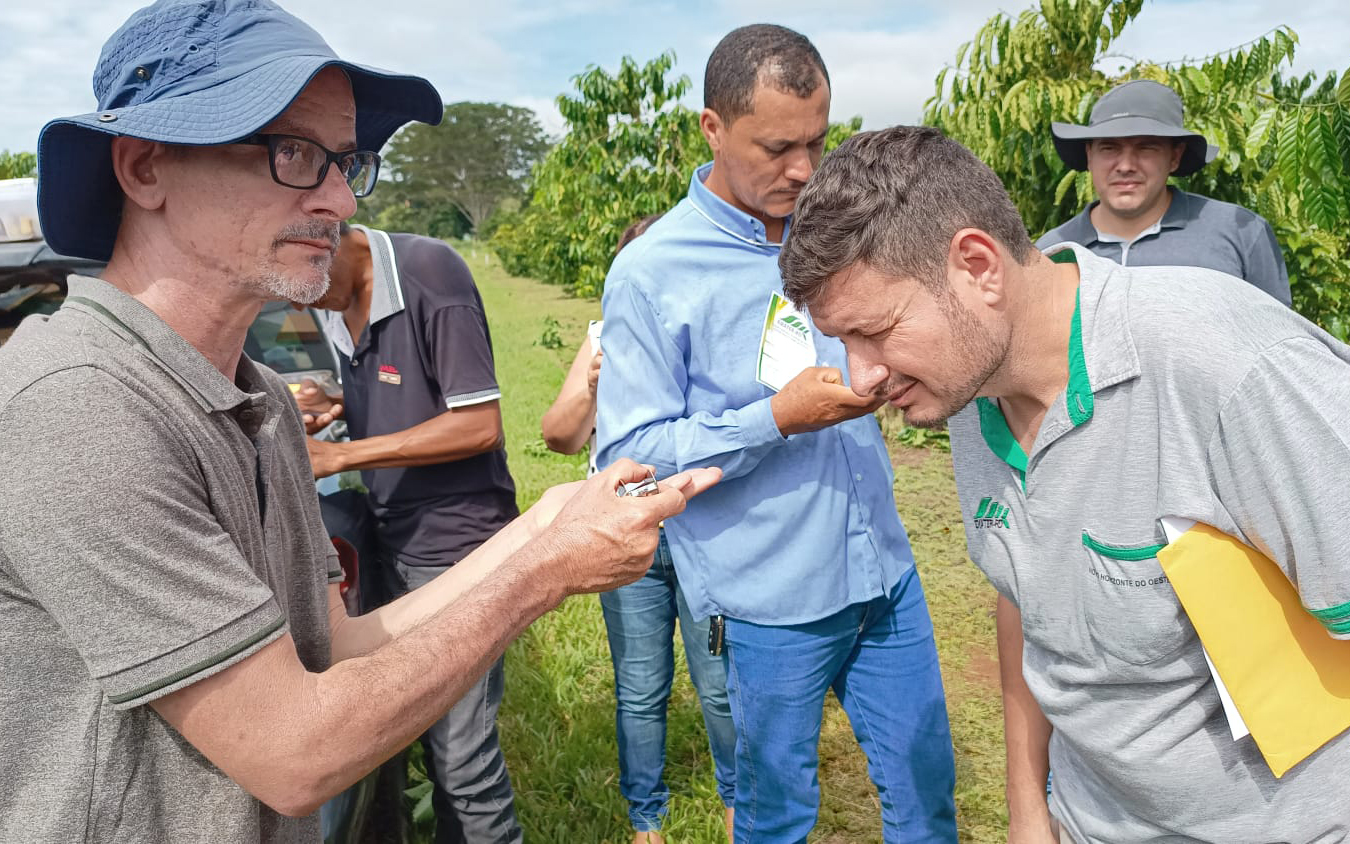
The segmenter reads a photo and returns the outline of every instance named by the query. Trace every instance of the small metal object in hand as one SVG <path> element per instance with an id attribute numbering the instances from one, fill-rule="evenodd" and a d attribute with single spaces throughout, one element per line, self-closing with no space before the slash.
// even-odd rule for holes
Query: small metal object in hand
<path id="1" fill-rule="evenodd" d="M 654 474 L 649 471 L 648 477 L 642 480 L 630 483 L 623 483 L 616 487 L 615 492 L 618 497 L 641 497 L 658 492 L 658 485 Z"/>

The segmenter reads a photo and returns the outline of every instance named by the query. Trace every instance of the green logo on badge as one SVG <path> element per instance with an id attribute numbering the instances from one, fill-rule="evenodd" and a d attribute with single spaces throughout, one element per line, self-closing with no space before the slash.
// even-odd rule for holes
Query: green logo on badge
<path id="1" fill-rule="evenodd" d="M 1001 527 L 1007 529 L 1011 528 L 1007 518 L 1009 512 L 1009 508 L 1000 504 L 991 498 L 985 497 L 980 502 L 974 517 L 973 523 L 976 528 L 982 528 Z"/>
<path id="2" fill-rule="evenodd" d="M 782 319 L 782 323 L 794 329 L 803 334 L 810 334 L 810 329 L 800 317 L 793 315 L 788 315 Z"/>

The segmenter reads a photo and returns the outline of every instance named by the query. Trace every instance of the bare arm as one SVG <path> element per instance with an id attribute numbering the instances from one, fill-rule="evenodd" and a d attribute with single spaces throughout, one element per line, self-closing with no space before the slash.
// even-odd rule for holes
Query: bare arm
<path id="1" fill-rule="evenodd" d="M 1029 690 L 1022 673 L 1023 639 L 1020 612 L 1005 596 L 999 595 L 996 613 L 997 637 L 1004 713 L 1007 766 L 1006 797 L 1009 809 L 1009 842 L 1052 842 L 1050 819 L 1046 798 L 1046 784 L 1049 771 L 1048 749 L 1051 727 Z"/>
<path id="2" fill-rule="evenodd" d="M 581 481 L 554 486 L 545 491 L 538 502 L 463 559 L 430 582 L 372 611 L 356 617 L 348 616 L 336 583 L 329 587 L 329 614 L 332 639 L 332 658 L 334 662 L 370 653 L 388 642 L 405 634 L 471 589 L 547 527 L 560 510 L 579 491 Z"/>
<path id="3" fill-rule="evenodd" d="M 562 454 L 575 454 L 583 447 L 595 427 L 597 379 L 603 353 L 591 355 L 589 338 L 584 340 L 571 365 L 558 395 L 541 420 L 542 435 L 549 449 Z"/>
<path id="4" fill-rule="evenodd" d="M 350 469 L 423 466 L 460 460 L 500 448 L 504 440 L 499 404 L 496 400 L 475 405 L 451 409 L 415 426 L 396 433 L 345 442 L 327 442 L 308 439 L 311 462 L 316 479 Z"/>
<path id="5" fill-rule="evenodd" d="M 717 481 L 716 469 L 668 478 L 658 494 L 642 498 L 615 498 L 613 490 L 617 482 L 638 480 L 647 470 L 625 460 L 582 485 L 543 534 L 500 562 L 451 601 L 368 653 L 341 661 L 322 673 L 311 673 L 301 665 L 289 634 L 221 672 L 152 702 L 157 712 L 219 768 L 256 797 L 282 813 L 303 816 L 405 746 L 448 709 L 530 623 L 570 594 L 605 590 L 630 582 L 646 571 L 657 542 L 657 523 L 682 511 L 686 499 Z"/>

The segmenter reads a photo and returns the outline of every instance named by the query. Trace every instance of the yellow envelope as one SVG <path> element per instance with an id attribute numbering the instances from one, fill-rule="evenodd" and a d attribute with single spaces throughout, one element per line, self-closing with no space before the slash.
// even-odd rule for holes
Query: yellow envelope
<path id="1" fill-rule="evenodd" d="M 1277 778 L 1350 727 L 1350 641 L 1332 639 L 1323 625 L 1303 608 L 1297 591 L 1274 562 L 1237 540 L 1208 525 L 1196 524 L 1156 555 L 1265 760 Z"/>

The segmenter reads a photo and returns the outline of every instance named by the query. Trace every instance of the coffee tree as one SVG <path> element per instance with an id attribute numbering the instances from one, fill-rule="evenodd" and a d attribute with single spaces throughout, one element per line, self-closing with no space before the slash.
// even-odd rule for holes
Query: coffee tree
<path id="1" fill-rule="evenodd" d="M 1297 34 L 1284 26 L 1224 53 L 1192 61 L 1157 63 L 1113 55 L 1111 45 L 1141 12 L 1144 0 L 1045 0 L 1015 17 L 997 14 L 957 51 L 954 63 L 937 74 L 935 95 L 926 104 L 925 120 L 968 146 L 1000 175 L 1034 236 L 1072 217 L 1094 196 L 1089 174 L 1069 170 L 1055 154 L 1050 128 L 1051 121 L 1085 123 L 1096 100 L 1116 83 L 1146 77 L 1170 86 L 1180 94 L 1186 108 L 1186 123 L 1221 148 L 1217 160 L 1178 184 L 1191 190 L 1252 208 L 1271 221 L 1284 250 L 1296 308 L 1343 339 L 1350 333 L 1350 242 L 1341 223 L 1350 213 L 1350 83 L 1330 73 L 1319 86 L 1312 76 L 1288 79 L 1280 74 L 1297 49 Z M 1105 73 L 1102 65 L 1121 62 L 1118 73 Z"/>
<path id="2" fill-rule="evenodd" d="M 558 97 L 558 107 L 567 125 L 565 136 L 534 170 L 528 203 L 519 213 L 503 217 L 490 241 L 510 272 L 565 286 L 577 295 L 598 296 L 623 228 L 644 216 L 668 210 L 684 196 L 694 169 L 712 157 L 698 126 L 698 112 L 679 103 L 691 88 L 688 76 L 671 77 L 676 55 L 669 51 L 642 65 L 625 56 L 615 74 L 593 65 L 573 80 L 575 92 Z M 831 148 L 861 128 L 860 117 L 845 123 L 831 124 L 826 146 Z"/>

